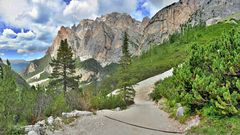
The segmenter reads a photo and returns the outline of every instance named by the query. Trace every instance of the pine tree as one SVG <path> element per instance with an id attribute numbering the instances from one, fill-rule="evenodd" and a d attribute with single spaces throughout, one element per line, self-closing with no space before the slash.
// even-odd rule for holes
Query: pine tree
<path id="1" fill-rule="evenodd" d="M 62 40 L 59 48 L 57 54 L 57 59 L 53 58 L 51 63 L 49 64 L 53 67 L 53 71 L 50 77 L 51 81 L 50 80 L 50 85 L 55 86 L 59 84 L 63 86 L 64 94 L 66 93 L 68 88 L 75 89 L 77 89 L 79 85 L 78 82 L 80 77 L 74 75 L 76 71 L 75 70 L 75 59 L 73 59 L 73 55 L 71 47 L 70 48 L 66 40 Z"/>
<path id="2" fill-rule="evenodd" d="M 130 104 L 133 103 L 134 98 L 135 94 L 135 92 L 131 84 L 131 78 L 128 73 L 128 69 L 130 64 L 131 64 L 131 55 L 128 50 L 129 44 L 128 34 L 125 31 L 123 38 L 122 55 L 120 62 L 121 68 L 121 73 L 120 80 L 119 84 L 122 89 L 123 96 L 126 103 Z"/>
<path id="3" fill-rule="evenodd" d="M 3 68 L 1 64 L 0 67 L 0 78 L 3 79 Z"/>
<path id="4" fill-rule="evenodd" d="M 8 66 L 11 67 L 11 64 L 9 60 L 7 58 L 7 62 L 6 60 Z"/>

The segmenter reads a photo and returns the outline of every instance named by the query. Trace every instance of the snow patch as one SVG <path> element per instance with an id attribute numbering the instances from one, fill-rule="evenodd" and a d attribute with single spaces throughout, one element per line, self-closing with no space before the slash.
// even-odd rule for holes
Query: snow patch
<path id="1" fill-rule="evenodd" d="M 43 80 L 42 80 L 30 83 L 31 86 L 36 86 L 48 81 L 50 79 L 48 78 Z"/>

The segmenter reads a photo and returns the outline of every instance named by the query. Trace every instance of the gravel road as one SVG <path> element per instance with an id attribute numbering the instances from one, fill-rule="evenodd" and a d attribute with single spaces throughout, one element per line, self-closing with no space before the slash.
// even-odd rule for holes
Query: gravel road
<path id="1" fill-rule="evenodd" d="M 129 124 L 137 125 L 138 126 L 161 130 L 169 131 L 173 131 L 180 132 L 180 129 L 183 129 L 184 127 L 176 121 L 172 119 L 170 119 L 168 114 L 157 107 L 154 102 L 150 101 L 148 95 L 154 88 L 154 84 L 158 81 L 163 79 L 172 75 L 173 69 L 170 70 L 158 75 L 150 78 L 138 83 L 134 87 L 136 91 L 135 104 L 131 106 L 127 109 L 122 111 L 112 111 L 108 110 L 98 111 L 97 115 L 79 118 L 73 123 L 64 127 L 63 130 L 59 131 L 52 132 L 48 132 L 48 134 L 55 135 L 172 135 L 177 133 L 169 133 L 151 130 L 130 125 Z M 115 119 L 115 120 L 110 119 L 105 116 Z M 119 120 L 123 122 L 115 121 Z"/>

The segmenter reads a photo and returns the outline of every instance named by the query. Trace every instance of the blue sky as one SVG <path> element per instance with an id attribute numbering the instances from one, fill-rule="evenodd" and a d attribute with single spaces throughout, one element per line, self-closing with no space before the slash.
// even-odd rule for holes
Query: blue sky
<path id="1" fill-rule="evenodd" d="M 58 30 L 62 26 L 72 26 L 73 24 L 77 24 L 83 19 L 94 19 L 99 16 L 112 12 L 124 12 L 129 14 L 136 19 L 141 21 L 143 17 L 147 16 L 151 17 L 158 11 L 162 8 L 179 0 L 0 0 L 0 57 L 4 59 L 20 59 L 31 60 L 35 59 L 40 58 L 44 55 L 48 47 L 51 46 L 52 41 L 56 35 Z"/>

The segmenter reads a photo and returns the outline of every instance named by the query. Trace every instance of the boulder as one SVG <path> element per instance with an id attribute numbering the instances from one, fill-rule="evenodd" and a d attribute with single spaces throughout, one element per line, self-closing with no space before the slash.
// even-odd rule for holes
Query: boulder
<path id="1" fill-rule="evenodd" d="M 36 135 L 44 135 L 45 133 L 46 127 L 37 123 L 34 125 L 28 125 L 24 127 L 25 134 L 26 133 L 29 135 L 29 134 L 34 135 L 35 135 L 36 132 Z"/>
<path id="2" fill-rule="evenodd" d="M 76 117 L 87 116 L 91 116 L 94 114 L 91 112 L 85 111 L 81 111 L 75 110 L 69 113 L 67 113 L 63 112 L 62 115 L 63 117 L 67 118 Z"/>
<path id="3" fill-rule="evenodd" d="M 46 126 L 45 120 L 41 120 L 43 121 L 38 121 L 35 125 L 37 124 L 41 126 Z"/>
<path id="4" fill-rule="evenodd" d="M 212 18 L 207 20 L 206 22 L 206 26 L 209 26 L 217 23 L 223 18 L 219 17 L 215 17 L 217 18 Z"/>
<path id="5" fill-rule="evenodd" d="M 121 91 L 122 90 L 118 89 L 116 90 L 115 90 L 108 94 L 107 97 L 119 95 Z"/>
<path id="6" fill-rule="evenodd" d="M 200 123 L 200 117 L 198 115 L 194 117 L 190 120 L 186 122 L 187 126 L 185 129 L 185 131 L 186 131 L 192 128 L 193 127 L 195 127 L 199 125 Z"/>
<path id="7" fill-rule="evenodd" d="M 54 123 L 56 125 L 63 125 L 62 119 L 60 117 L 56 117 L 58 118 L 55 118 Z"/>
<path id="8" fill-rule="evenodd" d="M 53 116 L 49 116 L 51 117 L 48 117 L 47 121 L 49 125 L 53 125 L 54 121 L 54 120 Z"/>
<path id="9" fill-rule="evenodd" d="M 30 131 L 30 133 L 29 131 L 27 135 L 40 135 L 34 131 Z"/>
<path id="10" fill-rule="evenodd" d="M 40 127 L 42 126 L 39 125 L 28 125 L 24 127 L 26 133 L 30 132 L 31 131 L 36 131 L 36 132 L 40 131 Z"/>
<path id="11" fill-rule="evenodd" d="M 121 109 L 122 108 L 118 107 L 114 110 L 117 111 L 121 111 Z"/>
<path id="12" fill-rule="evenodd" d="M 24 127 L 24 131 L 27 133 L 33 130 L 33 128 L 34 130 L 33 125 L 28 125 Z"/>
<path id="13" fill-rule="evenodd" d="M 178 104 L 177 102 L 177 109 L 176 116 L 177 118 L 183 116 L 184 114 L 184 109 L 179 102 Z"/>

